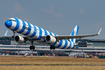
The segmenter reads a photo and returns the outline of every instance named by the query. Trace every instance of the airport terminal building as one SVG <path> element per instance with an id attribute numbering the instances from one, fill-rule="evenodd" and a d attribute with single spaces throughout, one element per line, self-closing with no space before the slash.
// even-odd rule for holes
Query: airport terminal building
<path id="1" fill-rule="evenodd" d="M 44 44 L 39 44 L 41 43 L 34 42 L 35 47 L 35 51 L 36 51 L 41 54 L 44 55 L 42 54 L 49 53 L 53 53 L 51 52 L 56 53 L 60 53 L 61 54 L 63 52 L 65 54 L 72 52 L 82 52 L 93 53 L 97 53 L 95 52 L 100 53 L 100 52 L 103 53 L 105 52 L 104 49 L 105 51 L 105 40 L 97 39 L 80 39 L 82 40 L 78 40 L 75 42 L 79 45 L 82 45 L 78 47 L 80 48 L 76 49 L 56 49 L 52 51 L 51 51 L 49 46 Z M 18 52 L 16 51 L 29 51 L 30 49 L 29 50 L 30 42 L 28 41 L 25 43 L 20 44 L 14 41 L 14 39 L 9 37 L 0 37 L 0 53 L 1 53 L 16 52 L 14 51 Z"/>

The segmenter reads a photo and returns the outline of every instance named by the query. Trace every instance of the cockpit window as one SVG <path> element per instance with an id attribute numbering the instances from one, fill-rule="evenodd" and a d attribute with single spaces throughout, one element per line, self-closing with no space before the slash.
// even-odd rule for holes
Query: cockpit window
<path id="1" fill-rule="evenodd" d="M 11 19 L 7 20 L 10 21 L 14 21 L 17 22 L 15 20 Z"/>

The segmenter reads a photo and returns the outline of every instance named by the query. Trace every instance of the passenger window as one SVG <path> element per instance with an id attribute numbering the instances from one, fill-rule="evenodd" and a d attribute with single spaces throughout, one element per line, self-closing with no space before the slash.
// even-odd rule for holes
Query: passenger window
<path id="1" fill-rule="evenodd" d="M 31 29 L 29 26 L 28 28 L 29 32 Z"/>
<path id="2" fill-rule="evenodd" d="M 23 26 L 23 29 L 27 29 L 29 32 L 31 29 L 32 28 L 25 26 L 27 27 Z"/>

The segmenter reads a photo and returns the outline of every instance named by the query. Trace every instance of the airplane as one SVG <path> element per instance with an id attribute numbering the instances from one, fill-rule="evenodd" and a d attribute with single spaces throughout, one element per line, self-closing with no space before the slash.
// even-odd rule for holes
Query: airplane
<path id="1" fill-rule="evenodd" d="M 18 54 L 24 54 L 25 57 L 30 54 L 35 54 L 36 53 L 37 55 L 37 51 L 35 52 L 34 53 L 31 49 L 30 51 L 19 51 Z"/>
<path id="2" fill-rule="evenodd" d="M 76 56 L 75 57 L 77 56 L 82 57 L 88 53 L 78 52 L 72 52 L 67 56 L 72 57 Z"/>
<path id="3" fill-rule="evenodd" d="M 32 53 L 31 49 L 30 51 L 20 51 L 17 53 L 21 54 Z"/>
<path id="4" fill-rule="evenodd" d="M 70 35 L 66 36 L 64 36 L 58 35 L 54 33 L 49 31 L 37 26 L 22 20 L 18 18 L 10 18 L 5 22 L 5 26 L 9 29 L 13 31 L 13 36 L 10 36 L 15 39 L 16 42 L 21 43 L 25 43 L 28 39 L 31 43 L 30 50 L 35 50 L 35 46 L 33 44 L 34 41 L 41 43 L 47 44 L 49 45 L 51 50 L 53 49 L 54 50 L 55 48 L 66 49 L 70 49 L 79 48 L 79 47 L 76 43 L 76 39 L 78 38 L 80 39 L 86 37 L 96 36 L 99 35 L 102 29 L 102 27 L 97 34 L 85 35 L 78 35 L 79 26 L 76 25 L 74 29 Z M 19 35 L 15 36 L 15 33 L 19 33 L 20 34 L 25 36 L 21 36 Z"/>

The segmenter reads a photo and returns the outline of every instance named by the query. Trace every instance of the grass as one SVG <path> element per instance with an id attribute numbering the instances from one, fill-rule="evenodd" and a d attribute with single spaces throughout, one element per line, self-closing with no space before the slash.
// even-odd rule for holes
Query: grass
<path id="1" fill-rule="evenodd" d="M 89 58 L 77 58 L 63 57 L 32 57 L 34 58 L 28 57 L 0 57 L 0 64 L 34 64 L 32 65 L 39 64 L 43 65 L 46 64 L 59 64 L 57 65 L 61 64 L 65 64 L 78 65 L 78 64 L 83 65 L 87 65 L 85 64 L 89 65 L 93 65 L 91 64 L 96 65 L 105 65 L 105 59 L 101 59 Z"/>
<path id="2" fill-rule="evenodd" d="M 81 70 L 105 70 L 105 67 L 103 66 L 99 66 L 101 65 L 105 65 L 105 59 L 100 59 L 96 58 L 98 59 L 92 58 L 78 58 L 62 57 L 11 57 L 7 56 L 9 57 L 0 57 L 0 65 L 4 64 L 4 66 L 0 66 L 0 70 L 71 70 L 69 69 L 74 70 L 78 70 L 76 69 Z M 5 65 L 7 64 L 10 64 L 10 66 Z M 94 66 L 95 64 L 97 66 Z M 92 64 L 93 66 L 91 66 Z M 78 66 L 79 65 L 81 66 Z"/>
<path id="3" fill-rule="evenodd" d="M 105 70 L 105 67 L 103 66 L 0 66 L 0 70 Z"/>
<path id="4" fill-rule="evenodd" d="M 8 57 L 0 57 L 0 62 L 22 62 L 20 61 L 25 62 L 105 62 L 105 59 L 101 59 L 89 58 L 77 58 L 63 57 L 12 57 L 6 56 Z"/>

